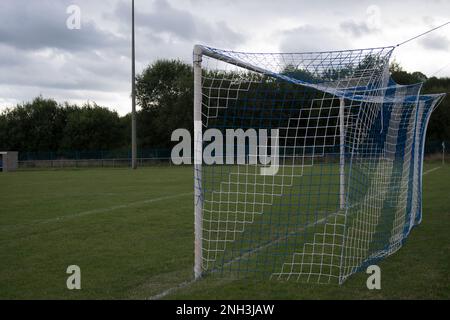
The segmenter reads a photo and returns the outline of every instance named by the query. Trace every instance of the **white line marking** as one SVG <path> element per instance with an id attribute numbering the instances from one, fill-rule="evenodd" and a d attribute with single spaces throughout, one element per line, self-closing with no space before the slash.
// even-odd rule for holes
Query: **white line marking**
<path id="1" fill-rule="evenodd" d="M 188 193 L 182 193 L 170 196 L 166 196 L 150 199 L 138 201 L 126 204 L 114 206 L 109 208 L 97 209 L 86 211 L 75 214 L 59 217 L 54 218 L 41 221 L 41 223 L 53 221 L 59 221 L 71 218 L 83 216 L 100 213 L 131 207 L 160 201 L 172 199 L 193 194 L 193 191 Z"/>
<path id="2" fill-rule="evenodd" d="M 310 227 L 326 222 L 328 218 L 333 216 L 337 216 L 339 211 L 338 212 L 332 213 L 316 221 L 311 222 L 300 228 L 296 230 L 290 232 L 286 235 L 279 238 L 273 240 L 267 243 L 249 251 L 227 262 L 219 269 L 214 269 L 209 272 L 213 273 L 218 272 L 225 267 L 248 257 L 255 253 L 264 249 L 287 239 L 291 236 Z"/>
<path id="3" fill-rule="evenodd" d="M 114 206 L 106 208 L 95 209 L 77 213 L 48 219 L 42 220 L 37 220 L 31 223 L 11 225 L 1 227 L 0 229 L 4 229 L 12 227 L 29 226 L 39 224 L 43 224 L 47 223 L 63 221 L 68 219 L 75 218 L 95 214 L 107 212 L 146 204 L 161 201 L 168 200 L 193 194 L 193 192 L 186 193 L 182 193 L 169 196 L 166 196 L 155 198 L 143 200 L 121 205 Z"/>
<path id="4" fill-rule="evenodd" d="M 158 300 L 162 298 L 179 289 L 189 286 L 195 282 L 197 281 L 195 279 L 191 279 L 193 280 L 183 282 L 160 293 L 150 297 L 148 300 Z"/>
<path id="5" fill-rule="evenodd" d="M 298 232 L 298 230 L 293 231 L 286 236 L 274 240 L 243 254 L 243 255 L 239 256 L 232 260 L 227 262 L 224 266 L 227 266 L 240 260 L 245 258 L 250 255 L 259 251 L 276 243 L 286 239 L 292 234 Z M 160 293 L 149 298 L 149 300 L 158 300 L 178 290 L 179 289 L 187 287 L 191 285 L 198 280 L 193 279 L 193 280 L 184 282 L 176 286 L 170 288 Z M 301 229 L 307 228 L 313 225 L 325 222 L 328 216 L 319 220 L 314 223 L 310 223 L 305 226 Z M 214 273 L 219 271 L 221 269 L 215 269 L 210 271 L 210 273 Z M 329 216 L 336 214 L 334 213 Z"/>
<path id="6" fill-rule="evenodd" d="M 242 255 L 237 257 L 232 260 L 225 263 L 224 267 L 236 262 L 247 257 L 248 256 L 266 248 L 276 243 L 284 240 L 294 233 L 299 231 L 298 230 L 290 233 L 286 236 L 273 240 L 272 241 L 247 252 Z M 192 279 L 191 281 L 187 281 L 179 284 L 179 285 L 170 288 L 156 295 L 150 297 L 149 300 L 158 300 L 182 288 L 187 287 L 197 281 Z M 327 216 L 319 220 L 314 223 L 309 223 L 301 229 L 305 229 L 318 224 L 325 222 L 329 216 L 333 216 L 337 215 L 339 211 Z M 442 167 L 437 167 L 428 170 L 423 173 L 423 176 L 438 169 Z M 216 269 L 211 271 L 211 273 L 217 272 L 221 269 Z"/>
<path id="7" fill-rule="evenodd" d="M 441 166 L 437 167 L 436 167 L 428 170 L 423 173 L 423 175 L 425 175 L 436 170 L 441 168 Z"/>

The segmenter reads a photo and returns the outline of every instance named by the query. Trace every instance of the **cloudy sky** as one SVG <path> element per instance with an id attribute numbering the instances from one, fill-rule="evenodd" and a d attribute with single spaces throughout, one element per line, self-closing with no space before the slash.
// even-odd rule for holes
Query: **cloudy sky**
<path id="1" fill-rule="evenodd" d="M 450 0 L 375 1 L 353 0 L 342 1 L 320 0 L 136 0 L 136 29 L 137 71 L 159 58 L 179 58 L 190 62 L 193 44 L 200 43 L 219 48 L 258 52 L 292 52 L 385 46 L 395 44 L 450 20 Z M 0 110 L 31 99 L 38 95 L 76 103 L 92 101 L 118 111 L 122 115 L 130 110 L 130 0 L 0 0 Z M 429 76 L 450 76 L 450 25 L 426 36 L 397 48 L 393 57 L 408 71 L 420 70 Z M 66 21 L 73 22 L 67 8 L 74 4 L 80 9 L 81 29 L 69 29 Z"/>

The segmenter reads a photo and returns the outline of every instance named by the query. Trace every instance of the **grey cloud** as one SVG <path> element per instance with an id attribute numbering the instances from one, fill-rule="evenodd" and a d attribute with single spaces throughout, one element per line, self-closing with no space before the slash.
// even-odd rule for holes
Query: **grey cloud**
<path id="1" fill-rule="evenodd" d="M 340 24 L 340 28 L 345 32 L 350 33 L 352 36 L 357 37 L 372 33 L 374 30 L 370 28 L 369 27 L 366 22 L 357 22 L 352 20 L 348 20 L 346 21 L 345 21 Z"/>
<path id="2" fill-rule="evenodd" d="M 96 90 L 103 91 L 123 89 L 123 85 L 129 78 L 129 59 L 119 57 L 114 53 L 110 53 L 106 50 L 102 51 L 95 50 L 82 52 L 70 53 L 60 49 L 49 48 L 37 50 L 25 50 L 0 44 L 0 85 L 15 86 L 39 86 L 43 88 L 73 89 L 76 90 Z"/>
<path id="3" fill-rule="evenodd" d="M 423 22 L 427 24 L 427 25 L 431 25 L 434 24 L 435 19 L 433 17 L 429 16 L 423 16 L 422 18 Z"/>
<path id="4" fill-rule="evenodd" d="M 377 30 L 362 14 L 373 1 L 353 1 L 343 6 L 334 1 L 283 0 L 282 4 L 267 0 L 223 0 L 219 1 L 203 0 L 136 0 L 137 29 L 136 34 L 137 72 L 157 58 L 180 58 L 189 63 L 192 59 L 192 47 L 194 43 L 201 43 L 215 47 L 244 50 L 263 50 L 267 47 L 283 51 L 308 51 L 342 49 L 371 45 L 373 40 L 382 37 L 364 37 L 368 35 L 387 36 L 398 33 L 394 28 L 405 31 L 417 24 L 433 25 L 444 19 L 448 8 L 448 1 L 443 1 L 438 5 L 433 2 L 427 3 L 427 10 L 418 11 L 412 6 L 407 7 L 385 0 L 376 3 L 383 11 L 383 24 Z M 130 78 L 130 0 L 0 0 L 0 101 L 27 100 L 40 93 L 62 100 L 73 99 L 77 101 L 93 100 L 113 106 L 120 102 L 125 106 L 129 106 Z M 448 37 L 436 37 L 437 33 L 416 42 L 437 57 L 443 57 L 450 46 Z M 82 28 L 79 32 L 66 29 L 66 7 L 71 4 L 78 4 L 82 11 Z M 296 28 L 291 28 L 293 23 L 304 24 Z M 419 48 L 417 55 L 423 54 L 426 50 Z M 425 60 L 417 58 L 417 66 Z"/>
<path id="5" fill-rule="evenodd" d="M 448 50 L 450 46 L 450 40 L 448 39 L 444 36 L 436 35 L 432 35 L 430 34 L 420 40 L 419 41 L 422 47 L 423 47 L 427 49 L 438 50 Z"/>
<path id="6" fill-rule="evenodd" d="M 17 0 L 13 1 L 0 1 L 0 21 L 2 21 L 2 28 L 0 28 L 0 43 L 6 44 L 17 48 L 26 49 L 56 48 L 74 51 L 107 47 L 117 49 L 123 47 L 125 40 L 111 33 L 101 30 L 95 25 L 93 21 L 82 20 L 82 25 L 80 30 L 69 30 L 66 26 L 66 20 L 68 16 L 66 12 L 66 7 L 72 3 L 66 0 L 60 1 L 40 1 Z"/>
<path id="7" fill-rule="evenodd" d="M 9 67 L 23 63 L 24 59 L 24 55 L 23 53 L 19 53 L 15 48 L 0 43 L 0 68 L 3 70 L 4 67 Z M 1 72 L 0 75 L 1 77 Z"/>
<path id="8" fill-rule="evenodd" d="M 160 0 L 154 1 L 154 12 L 148 13 L 136 10 L 135 15 L 137 29 L 150 29 L 157 33 L 169 33 L 176 35 L 182 39 L 190 39 L 196 34 L 196 25 L 193 17 L 189 12 L 185 12 L 171 7 L 166 1 Z M 120 1 L 115 8 L 114 12 L 115 16 L 108 16 L 108 18 L 119 18 L 125 29 L 129 30 L 131 25 L 130 6 L 128 2 Z"/>
<path id="9" fill-rule="evenodd" d="M 117 33 L 113 33 L 108 29 L 100 29 L 97 21 L 86 19 L 92 8 L 82 1 L 77 2 L 65 0 L 52 1 L 48 0 L 37 1 L 21 0 L 7 1 L 1 0 L 0 5 L 0 20 L 3 25 L 0 29 L 0 85 L 4 88 L 2 93 L 7 93 L 14 89 L 34 94 L 39 87 L 42 92 L 64 92 L 68 95 L 67 100 L 74 96 L 70 91 L 76 91 L 80 97 L 84 92 L 86 98 L 100 96 L 104 93 L 110 93 L 127 91 L 129 86 L 130 70 L 130 46 L 128 38 Z M 67 6 L 74 3 L 81 7 L 82 19 L 81 30 L 69 30 L 66 26 L 67 15 L 66 10 Z M 28 95 L 28 99 L 34 98 Z"/>
<path id="10" fill-rule="evenodd" d="M 201 41 L 206 43 L 232 47 L 244 41 L 244 36 L 232 30 L 225 21 L 219 21 L 212 23 L 207 22 L 186 10 L 178 9 L 172 6 L 165 0 L 155 0 L 152 12 L 146 12 L 136 11 L 136 24 L 138 29 L 150 31 L 153 37 L 162 39 L 164 34 L 182 41 L 189 41 L 192 43 L 196 41 Z M 116 16 L 122 21 L 127 29 L 130 24 L 129 5 L 122 1 L 118 3 L 115 12 Z"/>
<path id="11" fill-rule="evenodd" d="M 281 52 L 297 52 L 318 51 L 344 49 L 351 47 L 345 38 L 340 36 L 332 29 L 320 28 L 310 25 L 305 25 L 300 27 L 282 32 L 283 36 L 280 45 Z"/>

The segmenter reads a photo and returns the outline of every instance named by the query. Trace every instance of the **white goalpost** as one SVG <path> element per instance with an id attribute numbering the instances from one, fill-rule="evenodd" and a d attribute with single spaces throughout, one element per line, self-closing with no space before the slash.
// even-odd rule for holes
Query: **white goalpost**
<path id="1" fill-rule="evenodd" d="M 345 103 L 344 98 L 340 98 L 339 118 L 339 122 L 340 144 L 340 165 L 339 163 L 340 169 L 340 209 L 344 211 L 345 201 L 345 115 L 344 117 Z"/>
<path id="2" fill-rule="evenodd" d="M 194 276 L 197 280 L 202 274 L 202 211 L 203 198 L 202 197 L 202 156 L 203 152 L 202 135 L 202 71 L 201 67 L 202 55 L 202 50 L 200 46 L 196 46 L 194 49 L 194 59 L 193 63 L 194 71 L 194 147 L 194 203 L 195 213 L 194 211 L 195 220 L 194 224 L 195 228 L 195 253 Z"/>
<path id="3" fill-rule="evenodd" d="M 195 252 L 194 275 L 196 279 L 205 275 L 238 278 L 290 280 L 323 283 L 343 283 L 349 276 L 399 249 L 414 226 L 421 222 L 421 177 L 426 128 L 430 115 L 444 95 L 420 95 L 421 85 L 398 86 L 390 77 L 388 66 L 394 47 L 386 47 L 337 51 L 296 53 L 249 53 L 224 50 L 198 45 L 194 47 L 194 182 Z"/>

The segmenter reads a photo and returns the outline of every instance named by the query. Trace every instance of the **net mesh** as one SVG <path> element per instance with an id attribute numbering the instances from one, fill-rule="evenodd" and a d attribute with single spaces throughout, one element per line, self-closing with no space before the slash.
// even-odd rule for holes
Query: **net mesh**
<path id="1" fill-rule="evenodd" d="M 201 202 L 202 272 L 207 274 L 243 278 L 293 280 L 305 282 L 342 283 L 350 275 L 399 249 L 412 229 L 421 219 L 421 178 L 424 142 L 427 122 L 442 95 L 420 95 L 421 84 L 406 86 L 397 85 L 389 77 L 389 60 L 394 47 L 341 51 L 278 54 L 233 52 L 204 47 L 201 62 L 201 125 L 204 134 L 198 146 L 209 158 L 196 167 L 197 204 Z M 276 162 L 276 170 L 267 170 Z"/>

